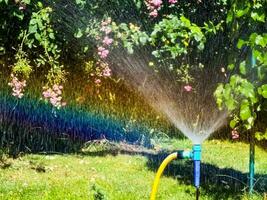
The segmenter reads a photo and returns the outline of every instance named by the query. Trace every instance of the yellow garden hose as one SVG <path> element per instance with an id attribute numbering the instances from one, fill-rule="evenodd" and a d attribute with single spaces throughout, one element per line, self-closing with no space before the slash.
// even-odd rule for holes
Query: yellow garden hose
<path id="1" fill-rule="evenodd" d="M 151 193 L 150 200 L 154 200 L 156 199 L 156 195 L 158 188 L 160 178 L 164 170 L 169 163 L 173 160 L 177 158 L 177 152 L 175 153 L 173 153 L 167 156 L 161 164 L 156 174 L 156 177 L 155 177 Z"/>

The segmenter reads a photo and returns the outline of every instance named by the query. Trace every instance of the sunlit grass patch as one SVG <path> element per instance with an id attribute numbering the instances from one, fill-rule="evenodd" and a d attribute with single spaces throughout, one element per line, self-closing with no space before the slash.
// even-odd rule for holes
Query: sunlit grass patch
<path id="1" fill-rule="evenodd" d="M 5 169 L 0 169 L 0 196 L 2 200 L 17 199 L 52 199 L 93 199 L 97 196 L 103 198 L 114 200 L 134 200 L 149 199 L 150 190 L 155 175 L 155 171 L 159 164 L 162 158 L 150 156 L 119 154 L 115 156 L 112 154 L 107 154 L 99 156 L 76 154 L 48 155 L 31 155 L 29 154 L 14 160 L 10 160 L 11 166 Z M 201 199 L 211 200 L 214 199 L 231 199 L 248 200 L 248 195 L 242 190 L 246 187 L 228 177 L 220 178 L 219 175 L 238 177 L 243 178 L 247 176 L 248 168 L 248 144 L 217 141 L 206 141 L 203 146 L 203 159 Z M 167 170 L 160 183 L 158 199 L 166 200 L 173 199 L 181 199 L 190 200 L 194 198 L 195 191 L 191 181 L 191 164 L 175 161 Z M 258 148 L 256 150 L 256 168 L 257 178 L 261 177 L 266 179 L 267 169 L 267 152 Z M 266 188 L 266 181 L 262 180 L 257 182 L 255 194 L 251 199 L 256 200 L 262 200 L 263 193 L 257 190 Z M 178 148 L 190 147 L 190 142 L 186 141 L 173 141 L 168 144 L 169 152 Z M 45 172 L 37 170 L 38 166 L 43 168 Z"/>

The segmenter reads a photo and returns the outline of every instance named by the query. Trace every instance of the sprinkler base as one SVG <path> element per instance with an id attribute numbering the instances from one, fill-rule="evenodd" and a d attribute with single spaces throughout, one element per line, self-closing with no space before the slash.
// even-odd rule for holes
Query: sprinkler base
<path id="1" fill-rule="evenodd" d="M 198 186 L 196 189 L 196 200 L 199 200 L 200 192 L 200 190 Z"/>

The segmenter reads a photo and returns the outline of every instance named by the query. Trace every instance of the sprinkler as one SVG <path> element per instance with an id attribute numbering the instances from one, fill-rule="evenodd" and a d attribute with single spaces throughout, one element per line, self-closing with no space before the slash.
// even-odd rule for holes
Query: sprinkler
<path id="1" fill-rule="evenodd" d="M 194 171 L 194 185 L 196 188 L 196 200 L 200 199 L 199 198 L 200 192 L 199 193 L 200 181 L 200 170 L 201 154 L 201 145 L 199 144 L 195 144 L 193 147 L 193 155 Z"/>
<path id="2" fill-rule="evenodd" d="M 201 145 L 199 144 L 195 144 L 192 149 L 192 151 L 186 151 L 182 150 L 178 151 L 177 156 L 178 159 L 191 159 L 193 160 L 194 170 L 194 185 L 196 189 L 196 198 L 197 200 L 199 199 L 200 191 L 199 193 L 200 181 L 200 172 L 201 154 Z"/>
<path id="3" fill-rule="evenodd" d="M 166 167 L 172 160 L 179 159 L 190 159 L 193 161 L 194 169 L 194 185 L 196 189 L 196 200 L 200 199 L 199 198 L 200 192 L 199 193 L 200 183 L 200 173 L 201 153 L 201 145 L 199 144 L 194 144 L 192 150 L 193 151 L 182 150 L 178 150 L 178 151 L 167 156 L 161 164 L 158 170 L 154 181 L 152 190 L 150 198 L 150 200 L 155 200 L 160 178 L 163 172 Z"/>

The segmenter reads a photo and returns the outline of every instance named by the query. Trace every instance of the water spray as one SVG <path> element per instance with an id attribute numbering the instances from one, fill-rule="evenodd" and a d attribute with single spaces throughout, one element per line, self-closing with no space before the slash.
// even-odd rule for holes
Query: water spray
<path id="1" fill-rule="evenodd" d="M 196 200 L 200 199 L 199 198 L 200 192 L 199 190 L 200 186 L 200 174 L 201 154 L 201 145 L 199 144 L 194 144 L 192 150 L 193 151 L 182 150 L 178 150 L 178 151 L 167 156 L 161 164 L 158 170 L 154 181 L 150 198 L 150 200 L 154 200 L 156 199 L 156 195 L 158 188 L 160 178 L 163 172 L 166 167 L 172 160 L 179 159 L 190 159 L 193 161 L 194 167 L 194 185 L 196 189 Z"/>

